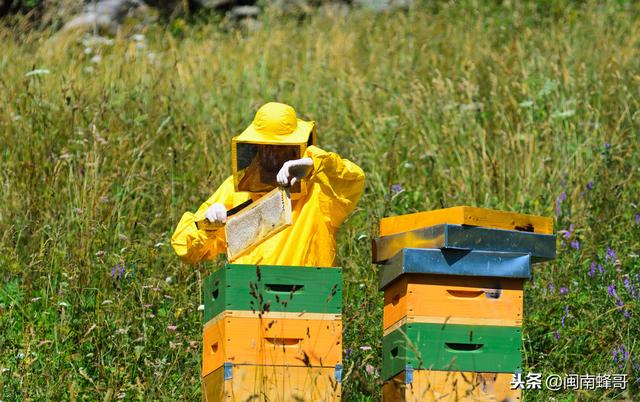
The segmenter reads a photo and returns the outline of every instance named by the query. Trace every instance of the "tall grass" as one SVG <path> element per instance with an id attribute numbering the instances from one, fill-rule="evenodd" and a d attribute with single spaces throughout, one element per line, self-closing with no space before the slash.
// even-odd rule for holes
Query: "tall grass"
<path id="1" fill-rule="evenodd" d="M 520 2 L 492 5 L 467 1 L 421 5 L 411 12 L 376 16 L 359 10 L 344 17 L 323 13 L 301 20 L 265 14 L 262 28 L 252 32 L 228 31 L 213 23 L 154 25 L 143 28 L 144 38 L 133 36 L 135 27 L 127 28 L 110 44 L 84 37 L 0 31 L 0 400 L 198 400 L 200 391 L 201 279 L 224 261 L 191 266 L 180 264 L 169 246 L 169 238 L 183 211 L 196 209 L 230 172 L 230 138 L 249 124 L 258 106 L 273 99 L 292 104 L 303 118 L 317 120 L 320 146 L 357 162 L 367 173 L 367 187 L 358 207 L 339 232 L 339 262 L 344 268 L 345 400 L 379 400 L 382 296 L 377 290 L 376 267 L 370 264 L 370 241 L 382 216 L 467 204 L 557 217 L 559 255 L 557 260 L 534 267 L 535 277 L 527 284 L 524 326 L 525 371 L 588 374 L 628 372 L 631 384 L 628 391 L 527 392 L 525 400 L 579 400 L 629 398 L 639 393 L 640 357 L 637 344 L 640 291 L 639 154 L 640 22 L 637 5 L 624 2 L 590 2 L 576 6 L 536 6 Z"/>

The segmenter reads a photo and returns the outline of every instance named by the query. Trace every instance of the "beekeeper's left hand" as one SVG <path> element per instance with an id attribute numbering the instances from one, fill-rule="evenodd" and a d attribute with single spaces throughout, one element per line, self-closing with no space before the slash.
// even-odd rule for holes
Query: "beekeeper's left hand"
<path id="1" fill-rule="evenodd" d="M 288 185 L 293 186 L 297 182 L 307 176 L 313 167 L 313 160 L 308 157 L 285 162 L 278 173 L 276 178 L 279 185 L 284 186 Z"/>

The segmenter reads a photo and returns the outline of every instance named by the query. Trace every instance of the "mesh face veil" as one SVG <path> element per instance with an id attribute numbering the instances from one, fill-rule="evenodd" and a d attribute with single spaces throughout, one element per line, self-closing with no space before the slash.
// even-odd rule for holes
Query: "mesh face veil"
<path id="1" fill-rule="evenodd" d="M 307 146 L 316 144 L 315 123 L 297 119 L 295 112 L 289 105 L 272 102 L 266 104 L 259 109 L 251 125 L 241 134 L 232 140 L 232 156 L 235 191 L 243 191 L 255 193 L 266 193 L 277 187 L 276 176 L 281 167 L 286 161 L 303 158 Z M 292 198 L 306 192 L 304 179 L 291 188 Z"/>

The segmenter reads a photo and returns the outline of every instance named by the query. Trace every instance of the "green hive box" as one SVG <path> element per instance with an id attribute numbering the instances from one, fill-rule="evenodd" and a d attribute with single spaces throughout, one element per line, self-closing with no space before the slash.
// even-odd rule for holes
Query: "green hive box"
<path id="1" fill-rule="evenodd" d="M 521 353 L 522 343 L 520 327 L 419 323 L 404 324 L 383 338 L 383 363 L 382 372 L 384 381 L 403 371 L 408 364 L 415 369 L 424 369 L 454 371 L 493 372 L 516 372 L 521 370 Z"/>
<path id="2" fill-rule="evenodd" d="M 261 312 L 267 311 L 276 312 L 301 312 L 335 314 L 341 314 L 342 304 L 342 268 L 328 268 L 280 266 L 262 266 L 229 264 L 204 279 L 203 296 L 205 308 L 204 315 L 205 323 L 226 310 L 239 310 Z"/>

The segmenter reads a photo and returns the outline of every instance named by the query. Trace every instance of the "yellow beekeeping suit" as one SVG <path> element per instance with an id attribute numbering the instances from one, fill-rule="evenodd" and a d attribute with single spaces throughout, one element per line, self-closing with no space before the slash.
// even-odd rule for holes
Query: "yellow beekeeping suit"
<path id="1" fill-rule="evenodd" d="M 292 225 L 268 239 L 232 262 L 239 264 L 286 265 L 293 266 L 336 266 L 336 233 L 340 225 L 354 209 L 364 189 L 364 173 L 356 164 L 308 143 L 315 143 L 314 123 L 299 120 L 288 123 L 296 132 L 295 145 L 299 143 L 303 152 L 299 157 L 310 157 L 313 161 L 313 169 L 303 181 L 302 189 L 296 197 L 292 196 Z M 202 204 L 195 214 L 187 212 L 183 215 L 172 238 L 172 245 L 179 258 L 188 263 L 195 263 L 213 258 L 226 251 L 224 230 L 206 231 L 196 228 L 195 222 L 204 218 L 205 211 L 214 203 L 223 203 L 228 210 L 251 198 L 255 201 L 264 194 L 238 190 L 238 182 L 236 152 L 234 147 L 234 176 L 227 178 L 212 196 Z M 242 134 L 234 139 L 234 146 L 238 143 L 292 145 L 292 136 L 282 132 L 271 135 L 268 117 L 261 116 L 263 125 L 256 124 L 263 109 L 275 116 L 272 120 L 281 123 L 284 115 L 290 114 L 288 105 L 268 103 L 259 110 L 251 126 Z M 299 134 L 304 129 L 306 136 Z"/>

